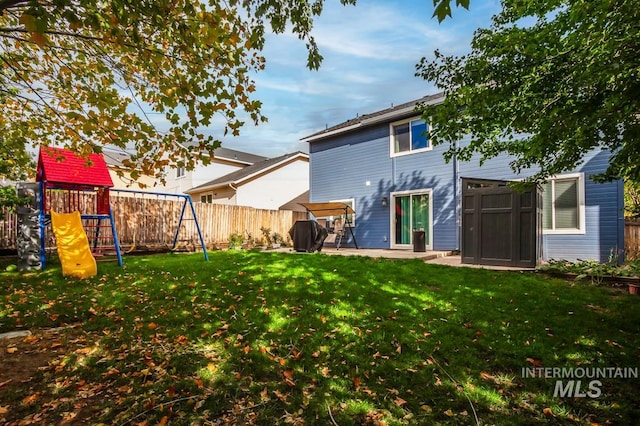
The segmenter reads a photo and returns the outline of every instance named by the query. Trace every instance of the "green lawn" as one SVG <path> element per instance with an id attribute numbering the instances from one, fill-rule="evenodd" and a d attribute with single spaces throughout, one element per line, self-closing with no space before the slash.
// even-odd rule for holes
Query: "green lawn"
<path id="1" fill-rule="evenodd" d="M 308 254 L 231 251 L 211 253 L 207 263 L 200 254 L 127 257 L 123 269 L 112 263 L 99 264 L 99 276 L 83 281 L 62 278 L 57 265 L 39 273 L 0 272 L 0 332 L 74 325 L 53 335 L 42 332 L 4 344 L 1 363 L 48 352 L 55 354 L 27 380 L 7 379 L 0 371 L 0 424 L 23 419 L 55 425 L 67 420 L 75 424 L 291 424 L 352 425 L 453 423 L 458 424 L 567 424 L 600 423 L 629 424 L 640 417 L 640 379 L 601 378 L 598 398 L 554 396 L 556 378 L 523 378 L 523 369 L 533 367 L 618 367 L 640 369 L 640 298 L 617 290 L 551 279 L 532 273 L 501 272 L 430 265 L 417 260 L 389 260 Z M 582 391 L 589 391 L 590 379 L 582 379 Z"/>

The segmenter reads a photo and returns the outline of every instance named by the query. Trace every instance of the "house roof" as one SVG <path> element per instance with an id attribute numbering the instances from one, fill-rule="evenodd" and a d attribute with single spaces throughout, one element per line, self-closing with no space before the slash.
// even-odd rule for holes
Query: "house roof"
<path id="1" fill-rule="evenodd" d="M 310 191 L 308 190 L 299 195 L 280 206 L 277 210 L 290 210 L 295 211 L 306 212 L 307 210 L 300 203 L 308 202 L 310 198 Z"/>
<path id="2" fill-rule="evenodd" d="M 226 148 L 224 147 L 218 147 L 214 153 L 214 158 L 226 161 L 248 165 L 254 164 L 254 163 L 266 160 L 268 157 L 258 155 L 249 153 Z M 129 154 L 125 152 L 121 152 L 109 150 L 105 150 L 104 153 L 105 160 L 108 165 L 114 167 L 123 167 L 123 160 L 129 158 Z"/>
<path id="3" fill-rule="evenodd" d="M 274 158 L 264 160 L 205 183 L 185 191 L 187 193 L 194 193 L 202 191 L 232 185 L 240 185 L 258 175 L 267 173 L 276 168 L 297 158 L 308 159 L 308 154 L 299 151 L 294 153 L 290 153 Z"/>
<path id="4" fill-rule="evenodd" d="M 301 141 L 311 143 L 333 135 L 344 133 L 381 122 L 396 120 L 416 114 L 415 108 L 419 103 L 432 104 L 436 104 L 441 102 L 444 98 L 444 93 L 440 93 L 427 96 L 389 108 L 368 114 L 362 115 L 313 134 L 301 139 Z"/>
<path id="5" fill-rule="evenodd" d="M 268 157 L 258 155 L 236 150 L 231 149 L 224 147 L 220 147 L 214 150 L 214 157 L 217 158 L 231 161 L 243 163 L 248 165 L 263 161 L 268 159 Z"/>
<path id="6" fill-rule="evenodd" d="M 129 153 L 110 150 L 103 150 L 103 156 L 107 165 L 115 167 L 123 167 L 123 161 L 130 158 Z"/>
<path id="7" fill-rule="evenodd" d="M 48 147 L 42 146 L 38 155 L 37 175 L 36 180 L 54 183 L 82 185 L 104 187 L 114 187 L 104 158 L 101 154 L 93 153 L 84 158 L 69 150 L 60 148 Z"/>

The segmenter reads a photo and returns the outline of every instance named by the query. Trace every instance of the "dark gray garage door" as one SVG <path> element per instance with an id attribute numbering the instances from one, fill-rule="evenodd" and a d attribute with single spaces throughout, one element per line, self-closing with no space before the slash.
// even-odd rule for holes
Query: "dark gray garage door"
<path id="1" fill-rule="evenodd" d="M 523 192 L 519 192 L 510 188 L 507 181 L 462 178 L 462 263 L 504 266 L 534 267 L 541 256 L 541 212 L 542 202 L 539 188 L 535 186 Z"/>

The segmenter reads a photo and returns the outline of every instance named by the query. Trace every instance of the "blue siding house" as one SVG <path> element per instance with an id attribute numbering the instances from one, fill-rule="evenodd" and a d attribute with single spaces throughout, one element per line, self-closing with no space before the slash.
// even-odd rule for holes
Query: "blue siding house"
<path id="1" fill-rule="evenodd" d="M 522 179 L 535 171 L 516 176 L 508 166 L 509 158 L 504 156 L 487 161 L 480 168 L 478 159 L 467 162 L 456 160 L 446 163 L 443 156 L 446 146 L 432 146 L 428 137 L 428 126 L 415 110 L 417 102 L 436 104 L 444 100 L 441 93 L 353 119 L 310 135 L 301 141 L 309 143 L 310 163 L 310 202 L 340 201 L 350 204 L 356 212 L 353 225 L 358 244 L 361 248 L 375 248 L 412 250 L 416 230 L 424 232 L 426 250 L 461 250 L 462 177 L 505 181 Z M 541 189 L 542 204 L 539 249 L 542 259 L 592 259 L 606 262 L 611 255 L 618 255 L 624 246 L 623 185 L 619 181 L 601 184 L 593 182 L 589 176 L 605 170 L 610 155 L 604 151 L 594 151 L 572 172 L 551 178 Z"/>

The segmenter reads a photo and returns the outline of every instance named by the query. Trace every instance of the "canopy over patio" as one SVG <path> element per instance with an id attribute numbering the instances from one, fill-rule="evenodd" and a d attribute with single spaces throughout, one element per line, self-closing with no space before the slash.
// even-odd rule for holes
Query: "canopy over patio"
<path id="1" fill-rule="evenodd" d="M 310 213 L 317 217 L 337 216 L 344 215 L 345 221 L 345 230 L 348 230 L 352 237 L 356 250 L 358 247 L 353 228 L 349 219 L 349 215 L 355 214 L 354 209 L 348 204 L 341 202 L 317 202 L 315 203 L 298 203 L 301 205 Z"/>
<path id="2" fill-rule="evenodd" d="M 345 203 L 339 202 L 318 202 L 314 203 L 298 203 L 306 208 L 308 212 L 313 214 L 316 217 L 336 216 L 339 215 L 355 214 L 355 212 L 351 206 Z"/>

